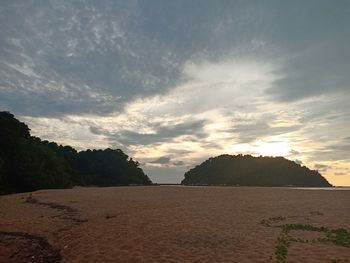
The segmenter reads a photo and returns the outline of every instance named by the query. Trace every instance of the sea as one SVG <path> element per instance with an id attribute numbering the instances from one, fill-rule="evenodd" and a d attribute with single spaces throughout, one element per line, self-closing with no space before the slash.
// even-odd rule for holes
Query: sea
<path id="1" fill-rule="evenodd" d="M 346 186 L 347 187 L 294 187 L 296 188 L 292 187 L 292 189 L 311 190 L 325 190 L 336 191 L 340 190 L 338 191 L 350 190 L 350 187 Z"/>

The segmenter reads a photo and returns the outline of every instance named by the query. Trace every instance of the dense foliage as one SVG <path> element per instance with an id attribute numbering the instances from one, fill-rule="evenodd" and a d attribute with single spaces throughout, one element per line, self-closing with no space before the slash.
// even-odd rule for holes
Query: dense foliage
<path id="1" fill-rule="evenodd" d="M 100 186 L 136 184 L 150 184 L 151 182 L 149 178 L 144 174 L 141 168 L 139 168 L 139 163 L 130 158 L 120 150 L 105 149 L 107 150 L 90 150 L 79 152 L 73 160 L 73 165 L 79 172 L 82 177 L 83 183 L 89 185 L 100 185 Z"/>
<path id="2" fill-rule="evenodd" d="M 27 125 L 19 121 L 10 112 L 0 112 L 0 193 L 5 193 L 29 191 L 46 188 L 65 188 L 77 185 L 95 185 L 104 186 L 138 184 L 151 184 L 150 180 L 143 172 L 138 163 L 130 158 L 120 150 L 114 150 L 110 149 L 102 150 L 90 150 L 78 152 L 72 147 L 59 145 L 53 142 L 43 141 L 39 138 L 30 136 L 30 130 Z"/>
<path id="3" fill-rule="evenodd" d="M 250 155 L 222 155 L 217 157 L 209 159 L 185 173 L 185 177 L 181 184 L 188 185 L 231 185 L 254 186 L 289 186 L 312 187 L 326 187 L 331 186 L 324 177 L 316 171 L 309 169 L 294 162 L 281 157 L 254 157 Z"/>

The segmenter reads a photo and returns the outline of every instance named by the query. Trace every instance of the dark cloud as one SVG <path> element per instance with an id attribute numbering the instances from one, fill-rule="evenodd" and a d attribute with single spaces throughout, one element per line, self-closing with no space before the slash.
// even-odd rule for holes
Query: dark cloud
<path id="1" fill-rule="evenodd" d="M 199 140 L 207 136 L 207 134 L 203 132 L 204 122 L 200 120 L 198 121 L 191 121 L 178 124 L 174 125 L 163 126 L 160 124 L 152 124 L 150 127 L 156 131 L 153 133 L 140 133 L 133 131 L 124 130 L 117 133 L 110 132 L 102 128 L 103 127 L 90 126 L 90 131 L 95 134 L 100 135 L 105 135 L 112 141 L 120 143 L 123 145 L 146 145 L 160 143 L 171 140 L 177 137 L 186 135 L 188 139 L 195 141 Z M 189 151 L 179 150 L 180 152 L 185 153 Z"/>
<path id="2" fill-rule="evenodd" d="M 282 78 L 273 83 L 273 87 L 269 88 L 266 92 L 276 100 L 286 102 L 294 101 L 308 97 L 319 96 L 324 94 L 345 93 L 349 92 L 350 75 L 346 73 L 350 65 L 350 53 L 348 47 L 350 44 L 350 35 L 348 38 L 343 40 L 335 39 L 335 43 L 329 46 L 325 46 L 316 50 L 311 50 L 306 54 L 301 53 L 286 62 L 286 65 L 281 72 Z M 347 42 L 346 46 L 338 46 L 343 41 Z"/>
<path id="3" fill-rule="evenodd" d="M 35 115 L 43 115 L 93 112 L 99 114 L 120 110 L 124 103 L 140 95 L 144 96 L 166 91 L 165 87 L 170 86 L 178 74 L 177 59 L 166 46 L 156 45 L 155 40 L 142 27 L 142 10 L 138 9 L 137 1 L 109 1 L 101 2 L 82 1 L 73 3 L 69 1 L 53 2 L 22 1 L 17 3 L 10 1 L 3 3 L 0 10 L 1 14 L 0 19 L 0 58 L 1 94 L 0 105 L 20 114 Z M 100 94 L 110 97 L 122 98 L 119 102 L 111 101 L 107 104 L 99 98 Z M 90 87 L 94 94 L 84 94 L 84 86 Z M 57 88 L 54 93 L 50 89 L 53 80 Z"/>
<path id="4" fill-rule="evenodd" d="M 152 161 L 148 163 L 159 164 L 169 164 L 171 159 L 170 157 L 166 156 L 162 157 L 161 157 L 153 161 Z"/>
<path id="5" fill-rule="evenodd" d="M 171 161 L 172 158 L 168 156 L 162 156 L 155 160 L 149 162 L 147 163 L 154 164 L 159 164 L 165 166 L 170 166 L 168 165 L 175 166 L 183 166 L 186 164 L 182 161 Z"/>
<path id="6" fill-rule="evenodd" d="M 330 167 L 330 166 L 322 164 L 315 164 L 314 167 L 314 169 L 320 171 L 320 172 L 324 172 L 328 170 Z"/>
<path id="7" fill-rule="evenodd" d="M 176 138 L 176 137 L 185 135 L 191 140 L 198 140 L 207 136 L 203 131 L 204 121 L 193 121 L 191 122 L 183 123 L 170 126 L 162 126 L 156 127 L 156 132 L 149 134 L 139 133 L 132 131 L 123 131 L 119 134 L 119 138 L 116 139 L 125 145 L 145 145 L 157 143 L 161 143 Z"/>
<path id="8" fill-rule="evenodd" d="M 182 161 L 175 161 L 174 160 L 173 165 L 178 166 L 183 166 L 186 164 Z"/>
<path id="9" fill-rule="evenodd" d="M 280 71 L 281 78 L 275 82 L 273 87 L 266 92 L 279 101 L 293 101 L 308 97 L 347 91 L 349 90 L 350 75 L 346 73 L 350 65 L 350 54 L 349 50 L 350 42 L 350 35 L 347 29 L 350 22 L 350 5 L 348 1 L 340 1 L 335 4 L 328 1 L 310 1 L 301 3 L 298 1 L 292 1 L 281 6 L 280 15 L 286 15 L 285 19 L 281 19 L 280 23 L 276 22 L 274 33 L 278 33 L 273 41 L 279 41 L 279 49 L 284 50 L 284 66 Z M 285 33 L 279 31 L 284 27 Z M 294 17 L 287 22 L 286 22 L 288 18 Z"/>

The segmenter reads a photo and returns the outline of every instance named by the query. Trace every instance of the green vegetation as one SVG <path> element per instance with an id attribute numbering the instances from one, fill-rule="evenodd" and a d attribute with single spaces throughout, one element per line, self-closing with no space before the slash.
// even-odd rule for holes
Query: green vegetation
<path id="1" fill-rule="evenodd" d="M 261 224 L 267 227 L 274 227 L 281 228 L 282 231 L 278 238 L 276 243 L 275 254 L 275 258 L 277 263 L 285 263 L 287 258 L 288 253 L 288 249 L 293 242 L 306 243 L 316 243 L 331 244 L 350 248 L 350 231 L 343 228 L 335 229 L 331 229 L 324 227 L 318 227 L 308 224 L 287 224 L 277 225 L 275 224 L 285 220 L 287 218 L 279 216 L 261 220 L 260 224 Z M 311 240 L 299 238 L 295 238 L 289 233 L 293 230 L 319 232 L 322 236 Z M 332 261 L 335 262 L 348 262 L 340 259 Z"/>
<path id="2" fill-rule="evenodd" d="M 290 242 L 289 242 L 286 234 L 282 235 L 278 238 L 275 252 L 276 260 L 277 263 L 283 263 L 286 261 L 288 250 L 288 248 L 290 244 Z"/>
<path id="3" fill-rule="evenodd" d="M 323 177 L 317 171 L 311 170 L 294 162 L 281 157 L 254 157 L 250 155 L 222 155 L 214 158 L 210 158 L 201 164 L 186 172 L 182 184 L 187 185 L 229 185 L 252 186 L 288 186 L 311 187 L 327 187 L 331 186 L 327 180 Z"/>
<path id="4" fill-rule="evenodd" d="M 39 138 L 30 135 L 30 130 L 27 125 L 19 121 L 10 112 L 0 112 L 0 194 L 30 191 L 47 188 L 67 188 L 76 185 L 92 185 L 105 186 L 139 184 L 151 184 L 150 179 L 145 175 L 137 162 L 118 149 L 90 150 L 78 152 L 72 147 L 59 145 L 53 142 L 43 141 Z"/>
<path id="5" fill-rule="evenodd" d="M 349 247 L 350 249 L 350 231 L 347 230 L 343 228 L 339 228 L 341 229 L 332 230 L 327 232 L 326 237 L 327 237 L 326 241 L 328 241 L 340 246 Z"/>

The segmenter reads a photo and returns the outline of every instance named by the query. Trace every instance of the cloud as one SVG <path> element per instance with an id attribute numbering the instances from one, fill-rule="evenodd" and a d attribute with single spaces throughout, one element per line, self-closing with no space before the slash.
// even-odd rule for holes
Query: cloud
<path id="1" fill-rule="evenodd" d="M 234 124 L 233 132 L 238 135 L 238 141 L 241 143 L 249 143 L 257 140 L 263 137 L 269 136 L 273 136 L 282 134 L 286 134 L 300 129 L 301 125 L 282 126 L 274 127 L 270 125 L 266 119 L 268 119 L 271 121 L 271 117 L 269 118 L 262 116 L 261 119 L 249 121 L 244 123 Z"/>
<path id="2" fill-rule="evenodd" d="M 319 147 L 315 150 L 312 153 L 314 159 L 316 160 L 320 160 L 325 161 L 323 160 L 340 161 L 349 161 L 350 159 L 350 141 L 348 137 L 338 140 L 334 140 L 326 144 Z"/>
<path id="3" fill-rule="evenodd" d="M 123 131 L 120 135 L 119 141 L 126 145 L 133 144 L 139 144 L 144 145 L 163 142 L 169 140 L 176 138 L 176 137 L 185 135 L 190 137 L 195 140 L 197 138 L 201 138 L 206 135 L 203 132 L 203 121 L 197 121 L 189 123 L 184 123 L 171 126 L 159 127 L 157 128 L 155 133 L 148 134 L 144 134 L 131 131 Z"/>
<path id="4" fill-rule="evenodd" d="M 176 161 L 172 163 L 176 166 L 183 166 L 186 164 L 182 161 Z"/>
<path id="5" fill-rule="evenodd" d="M 34 116 L 43 116 L 91 113 L 103 115 L 122 110 L 127 103 L 137 98 L 165 94 L 182 83 L 192 80 L 208 87 L 192 88 L 192 96 L 202 92 L 227 104 L 227 100 L 253 92 L 267 93 L 275 101 L 293 101 L 309 97 L 348 91 L 349 78 L 346 71 L 350 62 L 348 49 L 350 38 L 346 31 L 349 20 L 346 1 L 335 4 L 315 1 L 278 4 L 274 1 L 248 3 L 237 2 L 214 4 L 209 1 L 169 3 L 160 2 L 146 3 L 139 1 L 107 1 L 103 3 L 83 1 L 74 3 L 68 1 L 39 3 L 34 1 L 11 2 L 6 0 L 1 8 L 0 30 L 1 34 L 0 51 L 1 60 L 0 71 L 0 105 L 18 114 Z M 192 109 L 214 107 L 213 100 L 192 101 Z M 265 60 L 265 70 L 261 70 L 261 64 L 253 62 Z M 245 92 L 237 93 L 236 84 Z M 278 64 L 279 68 L 271 68 L 270 64 Z M 271 78 L 275 74 L 279 78 Z"/>
<path id="6" fill-rule="evenodd" d="M 278 19 L 270 32 L 274 32 L 274 40 L 277 45 L 276 47 L 281 53 L 281 58 L 283 66 L 279 71 L 280 78 L 274 82 L 273 86 L 266 90 L 267 94 L 271 95 L 272 99 L 282 102 L 290 102 L 312 97 L 317 97 L 324 94 L 329 95 L 337 93 L 348 93 L 350 77 L 346 73 L 346 69 L 350 66 L 349 62 L 350 55 L 348 51 L 348 47 L 350 43 L 350 35 L 346 32 L 350 19 L 348 15 L 346 15 L 349 5 L 346 1 L 341 1 L 336 5 L 332 5 L 326 1 L 317 2 L 310 1 L 301 5 L 297 0 L 279 7 L 280 16 L 275 17 L 271 17 L 271 20 Z M 298 29 L 291 33 L 288 29 L 284 32 L 279 31 L 288 28 Z M 269 10 L 272 12 L 276 5 Z M 294 17 L 293 20 L 287 18 Z"/>
<path id="7" fill-rule="evenodd" d="M 300 154 L 300 152 L 292 149 L 288 152 L 291 153 L 289 154 L 296 155 Z"/>
<path id="8" fill-rule="evenodd" d="M 150 163 L 155 164 L 169 164 L 171 159 L 170 157 L 164 156 L 165 157 L 161 157 L 155 160 L 150 162 Z"/>
<path id="9" fill-rule="evenodd" d="M 336 144 L 334 144 L 330 145 L 326 147 L 325 146 L 326 150 L 333 151 L 340 153 L 346 153 L 350 152 L 350 137 L 345 137 Z"/>
<path id="10" fill-rule="evenodd" d="M 325 46 L 316 50 L 311 50 L 308 54 L 303 53 L 299 54 L 287 61 L 284 69 L 282 69 L 281 75 L 282 77 L 274 82 L 272 87 L 267 89 L 266 93 L 278 101 L 289 102 L 312 97 L 317 97 L 324 94 L 335 94 L 337 93 L 349 95 L 349 87 L 350 78 L 346 72 L 346 68 L 350 66 L 349 61 L 350 57 L 345 46 L 333 45 L 335 46 Z M 345 40 L 350 45 L 350 37 Z"/>
<path id="11" fill-rule="evenodd" d="M 217 63 L 218 59 L 223 60 L 231 46 L 217 48 L 218 41 L 211 41 L 214 35 L 218 37 L 219 28 L 225 24 L 239 31 L 231 17 L 233 12 L 239 14 L 235 5 L 230 4 L 227 9 L 220 5 L 207 4 L 202 6 L 202 12 L 196 12 L 197 5 L 185 3 L 180 4 L 160 3 L 145 4 L 135 1 L 128 2 L 108 1 L 104 3 L 72 3 L 68 1 L 40 3 L 30 2 L 18 4 L 10 2 L 4 3 L 1 27 L 2 40 L 0 54 L 3 62 L 0 66 L 1 90 L 0 105 L 18 114 L 34 116 L 55 116 L 71 114 L 96 114 L 103 115 L 122 110 L 127 103 L 141 97 L 148 97 L 157 94 L 164 94 L 185 81 L 191 79 L 197 83 L 212 80 L 206 87 L 207 95 L 216 95 L 217 99 L 226 99 L 235 94 L 222 85 L 234 85 L 238 81 L 253 87 L 253 80 L 264 86 L 263 75 L 269 77 L 269 73 L 258 70 L 259 64 L 239 59 L 235 63 L 231 63 L 232 55 L 222 66 Z M 231 45 L 234 38 L 223 39 L 233 35 L 223 32 L 219 34 L 223 41 Z M 257 37 L 252 35 L 253 41 L 248 37 L 246 46 L 256 46 Z M 157 20 L 162 17 L 168 21 L 159 28 Z M 213 7 L 224 17 L 210 15 Z M 183 16 L 172 14 L 174 4 Z M 203 103 L 192 101 L 192 110 Z M 214 104 L 208 98 L 202 105 Z M 202 92 L 199 85 L 192 93 Z M 214 87 L 224 92 L 211 92 Z M 243 16 L 242 20 L 243 24 L 250 24 Z M 239 58 L 241 51 L 232 53 Z M 243 4 L 242 9 L 250 8 Z M 188 34 L 189 30 L 195 34 Z M 178 30 L 182 27 L 187 30 Z M 203 60 L 208 62 L 199 63 Z"/>
<path id="12" fill-rule="evenodd" d="M 346 173 L 340 172 L 336 172 L 335 175 L 337 176 L 341 176 L 346 175 Z"/>
<path id="13" fill-rule="evenodd" d="M 320 164 L 315 164 L 314 167 L 314 169 L 320 171 L 320 172 L 324 172 L 328 170 L 330 167 L 328 165 Z"/>
<path id="14" fill-rule="evenodd" d="M 185 162 L 180 160 L 178 160 L 172 161 L 172 158 L 168 156 L 163 156 L 156 159 L 157 160 L 150 161 L 144 165 L 152 166 L 153 164 L 158 165 L 160 165 L 164 167 L 172 167 L 181 166 L 185 166 Z"/>
<path id="15" fill-rule="evenodd" d="M 40 3 L 31 1 L 19 3 L 6 2 L 2 6 L 0 55 L 3 61 L 0 66 L 1 86 L 3 93 L 0 101 L 1 105 L 20 114 L 48 116 L 57 114 L 94 113 L 105 114 L 121 109 L 124 103 L 140 95 L 151 95 L 164 89 L 172 81 L 169 76 L 176 76 L 176 56 L 172 56 L 166 48 L 153 49 L 153 39 L 143 33 L 141 29 L 133 27 L 132 22 L 140 19 L 136 3 L 125 3 L 110 1 L 103 3 L 72 3 L 68 1 Z M 94 95 L 108 97 L 108 104 Z M 84 94 L 85 87 L 89 87 L 88 94 Z M 24 102 L 25 106 L 17 107 Z M 157 62 L 163 58 L 162 64 Z M 124 98 L 117 102 L 117 98 Z"/>

